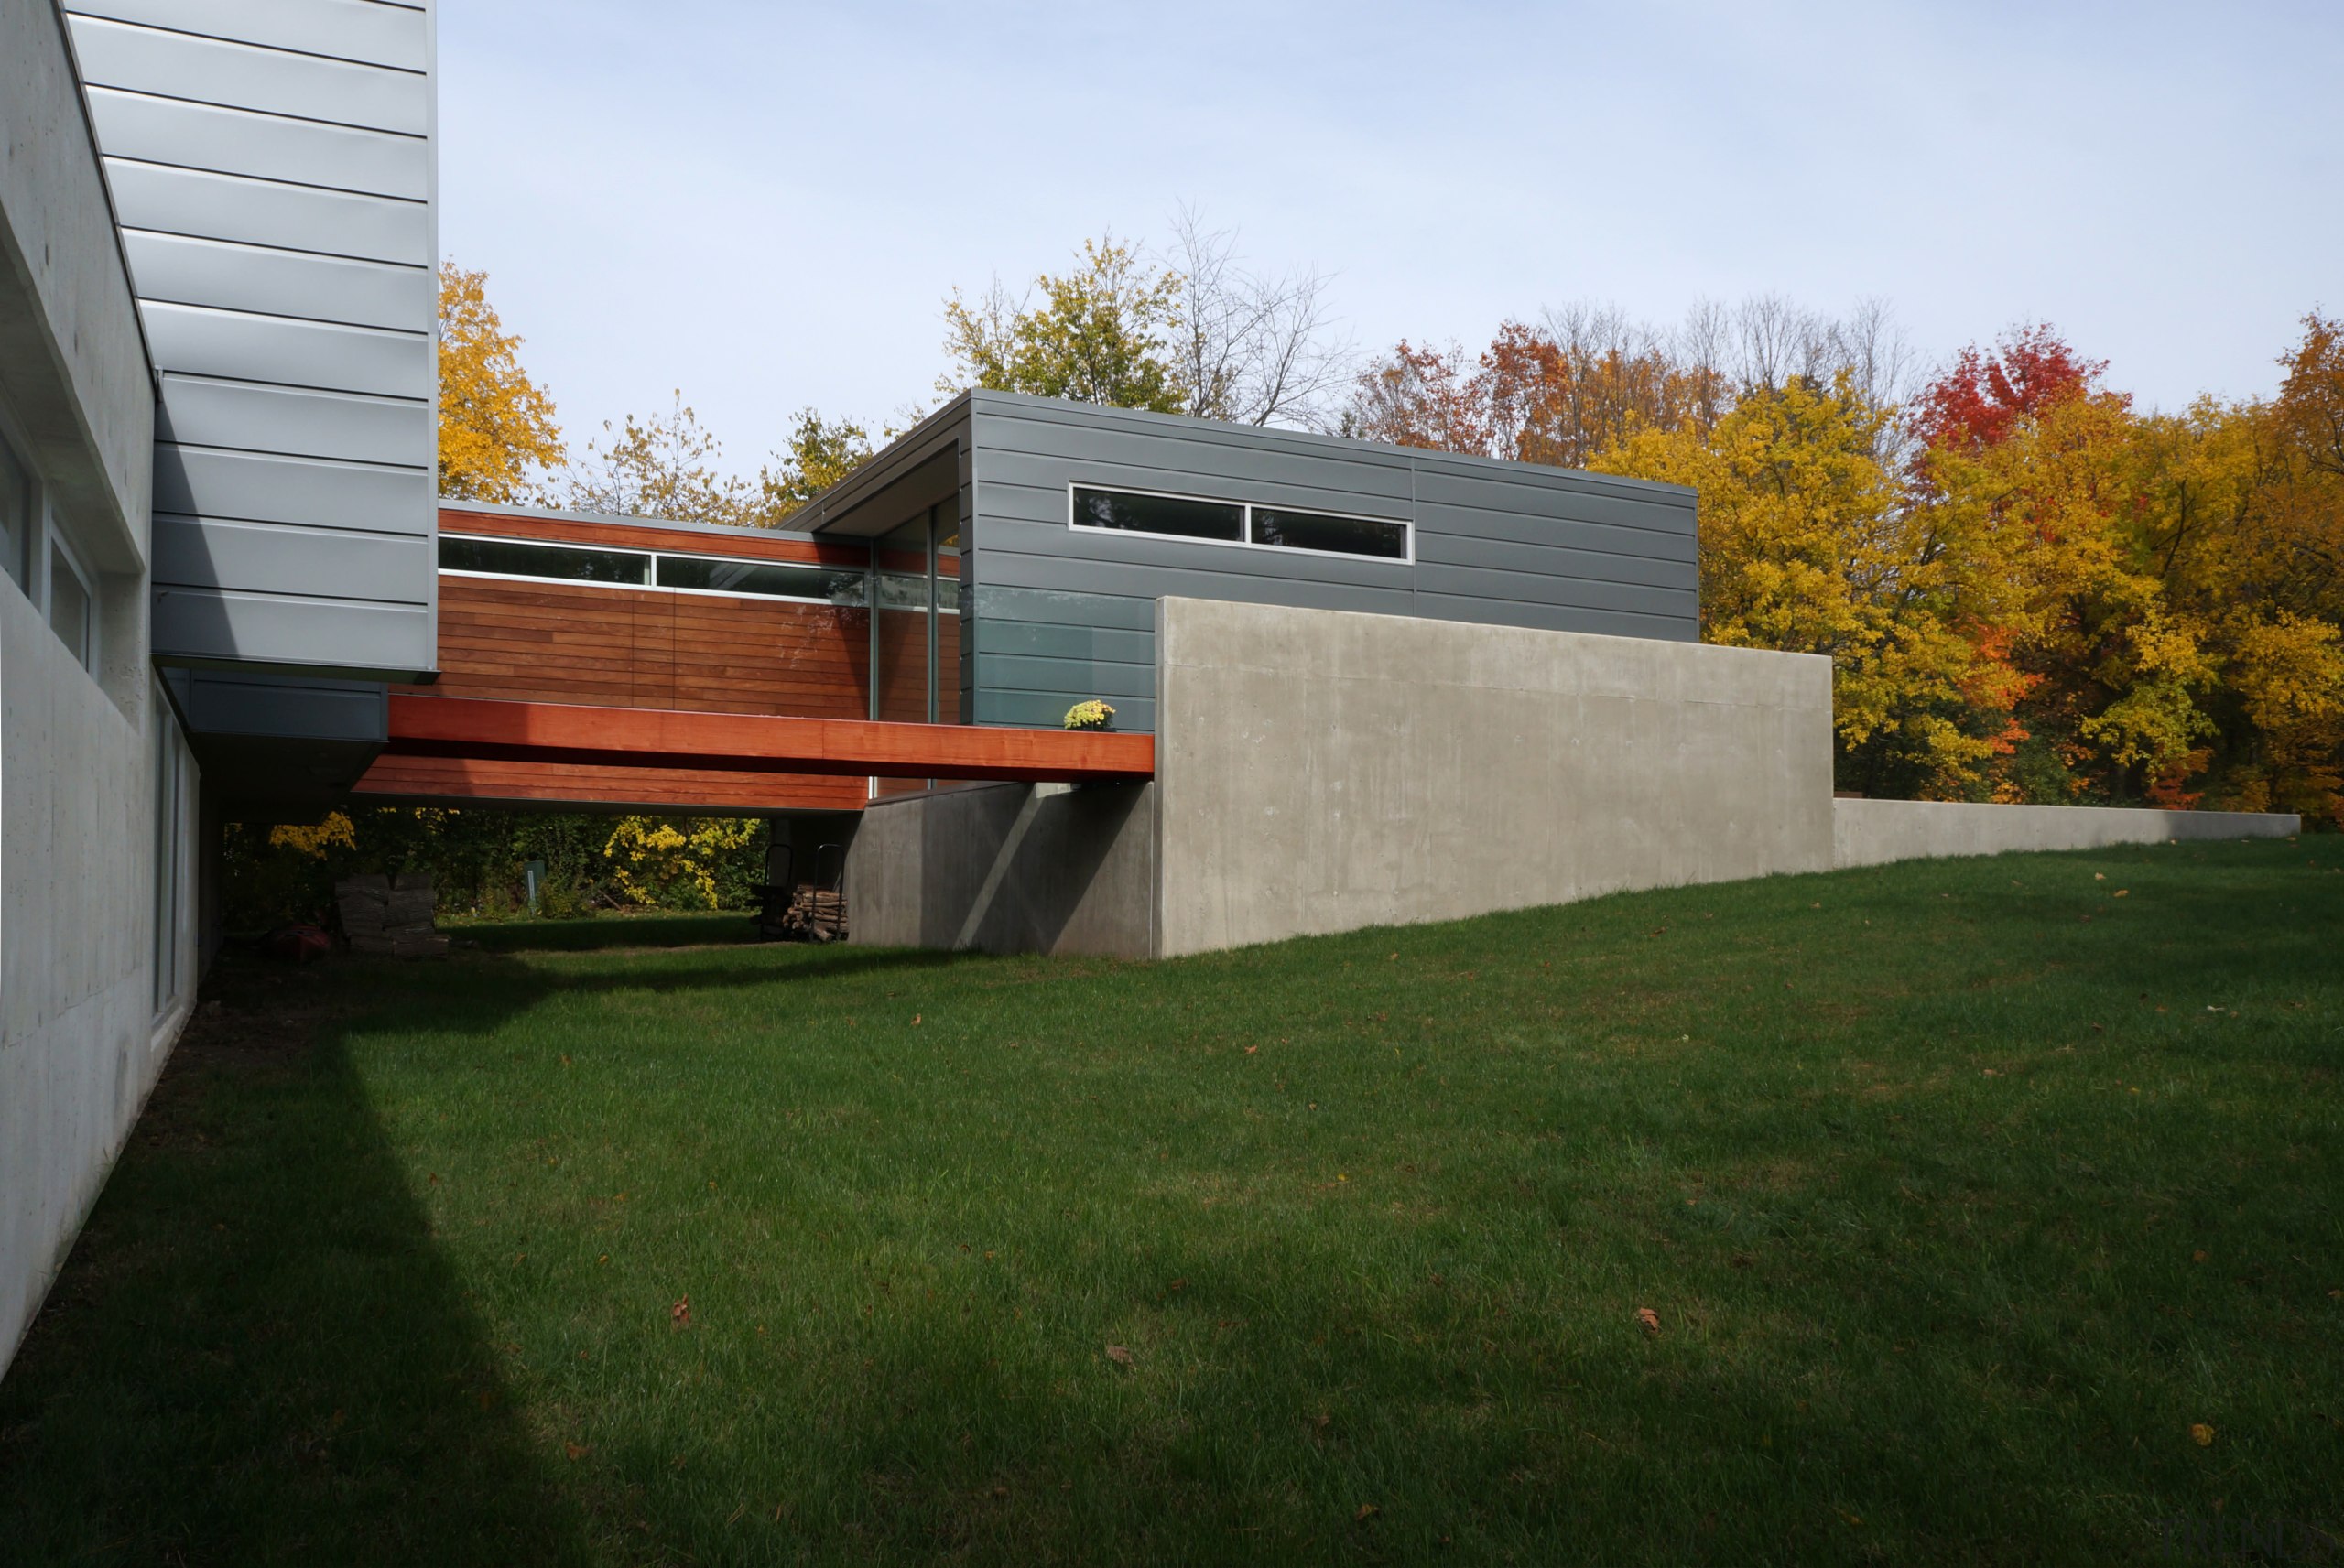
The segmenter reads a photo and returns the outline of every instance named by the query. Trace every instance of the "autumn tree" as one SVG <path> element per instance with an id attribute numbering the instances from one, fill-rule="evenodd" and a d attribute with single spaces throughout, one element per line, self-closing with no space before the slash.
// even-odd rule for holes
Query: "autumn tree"
<path id="1" fill-rule="evenodd" d="M 1255 425 L 1281 424 L 1318 429 L 1332 424 L 1329 396 L 1347 386 L 1354 373 L 1353 349 L 1334 329 L 1327 294 L 1329 279 L 1315 268 L 1302 267 L 1282 274 L 1259 273 L 1243 265 L 1232 232 L 1208 230 L 1194 210 L 1183 210 L 1176 220 L 1170 267 L 1179 285 L 1168 352 L 1180 395 L 1180 411 L 1192 416 Z"/>
<path id="2" fill-rule="evenodd" d="M 799 409 L 787 446 L 760 472 L 759 484 L 762 510 L 774 525 L 783 522 L 809 501 L 841 481 L 875 454 L 864 427 L 844 419 L 828 419 L 811 406 Z"/>
<path id="3" fill-rule="evenodd" d="M 1464 361 L 1464 351 L 1453 342 L 1445 349 L 1415 346 L 1404 339 L 1389 352 L 1359 374 L 1339 429 L 1355 438 L 1449 452 L 1486 455 L 1492 441 L 1489 409 Z"/>
<path id="4" fill-rule="evenodd" d="M 1143 253 L 1109 236 L 1083 243 L 1080 265 L 1064 274 L 1040 276 L 1027 294 L 1014 302 L 998 279 L 972 304 L 956 287 L 946 306 L 946 350 L 952 366 L 936 384 L 948 396 L 974 386 L 1123 407 L 1177 413 L 1184 402 L 1178 370 L 1170 358 L 1171 340 L 1178 326 L 1182 280 L 1173 270 L 1151 264 Z"/>
<path id="5" fill-rule="evenodd" d="M 485 273 L 444 261 L 439 270 L 439 396 L 438 491 L 444 497 L 509 504 L 529 500 L 541 476 L 563 465 L 566 455 L 551 397 L 528 377 L 518 358 L 522 338 L 504 331 L 497 313 L 487 298 Z"/>

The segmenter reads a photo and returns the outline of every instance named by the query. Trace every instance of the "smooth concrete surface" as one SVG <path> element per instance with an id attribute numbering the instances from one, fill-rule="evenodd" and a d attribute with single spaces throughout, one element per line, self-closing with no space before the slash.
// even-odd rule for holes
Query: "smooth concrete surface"
<path id="1" fill-rule="evenodd" d="M 960 786 L 875 803 L 864 811 L 848 854 L 845 887 L 851 942 L 869 945 L 1145 957 L 1155 955 L 1156 860 L 1154 786 L 999 784 Z"/>
<path id="2" fill-rule="evenodd" d="M 10 1358 L 104 1181 L 182 1023 L 197 970 L 192 789 L 182 801 L 177 901 L 169 913 L 179 993 L 157 1005 L 155 963 L 157 747 L 185 747 L 151 697 L 129 717 L 73 659 L 12 583 L 0 577 L 0 1368 Z"/>
<path id="3" fill-rule="evenodd" d="M 2300 831 L 2300 817 L 2294 814 L 2259 814 L 2100 807 L 1949 803 L 1839 798 L 1833 801 L 1833 864 L 1837 869 L 1874 865 L 1912 859 L 1985 855 L 2014 851 L 2063 850 L 2122 844 L 2287 837 Z"/>
<path id="4" fill-rule="evenodd" d="M 153 465 L 154 386 L 125 260 L 60 18 L 50 0 L 0 0 L 0 398 L 15 416 L 75 545 L 102 573 L 145 571 Z"/>
<path id="5" fill-rule="evenodd" d="M 1159 601 L 1158 805 L 1162 872 L 1159 953 L 1170 956 L 1380 924 L 1438 921 L 1635 889 L 1828 869 L 1831 859 L 1831 665 L 1822 657 L 1643 639 L 1170 598 Z"/>

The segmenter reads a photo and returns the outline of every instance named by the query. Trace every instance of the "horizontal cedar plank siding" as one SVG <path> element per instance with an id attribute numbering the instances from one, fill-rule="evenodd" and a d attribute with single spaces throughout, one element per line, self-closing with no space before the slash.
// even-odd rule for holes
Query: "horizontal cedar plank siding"
<path id="1" fill-rule="evenodd" d="M 450 576 L 441 579 L 440 679 L 429 691 L 441 696 L 850 719 L 867 717 L 868 612 L 856 609 L 750 598 L 700 598 L 602 586 L 569 586 Z"/>

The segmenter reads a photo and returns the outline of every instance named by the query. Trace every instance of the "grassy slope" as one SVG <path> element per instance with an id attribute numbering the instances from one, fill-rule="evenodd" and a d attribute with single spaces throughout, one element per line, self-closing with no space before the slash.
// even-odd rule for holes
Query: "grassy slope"
<path id="1" fill-rule="evenodd" d="M 0 1537 L 57 1560 L 754 1562 L 932 1554 L 960 1561 L 1288 1561 L 2108 1562 L 2149 1556 L 2162 1519 L 2289 1519 L 2344 1531 L 2344 1242 L 2338 1066 L 2344 1058 L 2344 845 L 2315 841 L 1948 862 L 1642 895 L 1442 926 L 1356 934 L 1159 966 L 762 947 L 472 952 L 442 965 L 233 972 L 157 1098 L 0 1399 Z M 562 945 L 646 935 L 615 923 L 550 933 Z"/>

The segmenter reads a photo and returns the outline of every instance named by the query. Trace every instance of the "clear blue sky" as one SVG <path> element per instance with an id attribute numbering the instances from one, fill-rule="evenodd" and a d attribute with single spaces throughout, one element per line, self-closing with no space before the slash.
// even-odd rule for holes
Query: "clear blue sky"
<path id="1" fill-rule="evenodd" d="M 1360 341 L 1485 341 L 1501 317 L 1586 298 L 1670 321 L 1695 299 L 1777 290 L 1820 310 L 1882 295 L 1928 360 L 2018 322 L 2048 319 L 2149 405 L 2267 393 L 2305 309 L 2344 311 L 2344 5 L 798 5 L 743 0 L 452 0 L 440 8 L 441 251 L 491 274 L 492 294 L 575 439 L 678 388 L 748 470 L 804 404 L 875 422 L 933 394 L 946 292 L 1057 266 L 1085 235 L 1160 236 L 1181 201 L 1239 232 L 1254 263 L 1330 270 L 1338 312 Z"/>

